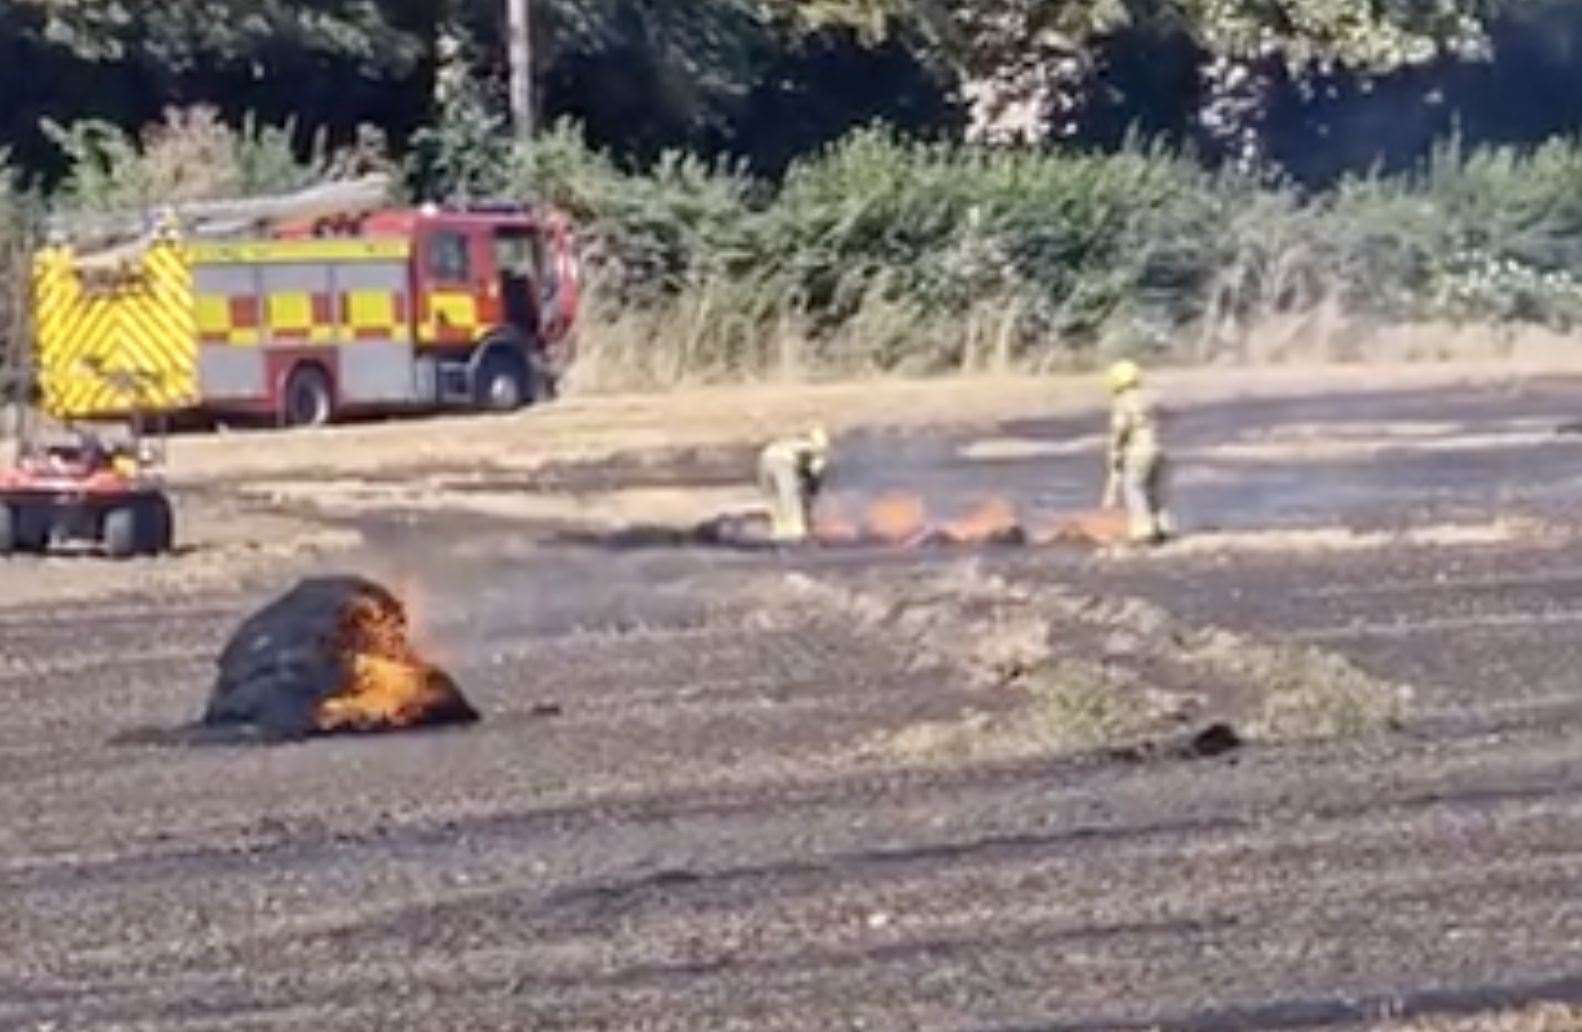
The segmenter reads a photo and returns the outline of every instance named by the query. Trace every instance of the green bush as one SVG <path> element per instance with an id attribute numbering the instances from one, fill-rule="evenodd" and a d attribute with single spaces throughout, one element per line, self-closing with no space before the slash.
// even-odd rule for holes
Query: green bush
<path id="1" fill-rule="evenodd" d="M 27 329 L 25 298 L 29 277 L 30 256 L 39 225 L 40 205 L 37 196 L 23 188 L 19 175 L 11 165 L 7 153 L 0 149 L 0 400 L 7 396 L 11 380 L 24 356 L 23 346 Z"/>
<path id="2" fill-rule="evenodd" d="M 175 202 L 234 198 L 292 191 L 341 173 L 389 167 L 382 134 L 365 126 L 352 146 L 332 148 L 326 135 L 317 134 L 303 152 L 296 144 L 293 126 L 262 126 L 249 117 L 238 129 L 224 123 L 215 109 L 203 106 L 187 109 L 169 109 L 164 119 L 134 137 L 113 124 L 93 119 L 62 126 L 46 119 L 44 129 L 67 158 L 67 173 L 51 198 L 52 206 L 59 210 L 101 212 L 132 211 Z"/>

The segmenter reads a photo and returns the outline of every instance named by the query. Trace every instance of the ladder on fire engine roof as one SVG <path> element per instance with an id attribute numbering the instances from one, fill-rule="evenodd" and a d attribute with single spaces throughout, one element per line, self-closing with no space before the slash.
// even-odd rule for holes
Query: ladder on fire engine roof
<path id="1" fill-rule="evenodd" d="M 138 256 L 164 232 L 173 231 L 188 239 L 224 239 L 262 232 L 271 225 L 290 220 L 308 221 L 337 216 L 353 217 L 376 210 L 389 203 L 391 184 L 389 175 L 373 174 L 364 177 L 321 184 L 288 194 L 243 199 L 183 203 L 133 212 L 56 215 L 46 221 L 47 238 L 56 243 L 69 243 L 79 255 L 78 266 L 112 266 Z"/>

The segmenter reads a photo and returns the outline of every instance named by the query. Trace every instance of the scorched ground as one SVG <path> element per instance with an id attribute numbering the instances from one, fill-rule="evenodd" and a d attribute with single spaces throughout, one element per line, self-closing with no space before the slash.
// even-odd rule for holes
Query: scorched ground
<path id="1" fill-rule="evenodd" d="M 434 654 L 487 718 L 468 728 L 257 747 L 178 748 L 137 732 L 189 723 L 201 710 L 217 653 L 240 620 L 290 585 L 286 570 L 244 586 L 4 609 L 0 622 L 0 1028 L 249 1028 L 1270 1028 L 1357 1024 L 1385 1012 L 1466 1010 L 1532 999 L 1582 999 L 1582 767 L 1577 761 L 1582 573 L 1566 514 L 1580 457 L 1575 439 L 1532 431 L 1576 408 L 1582 389 L 1562 382 L 1521 396 L 1470 391 L 1355 401 L 1332 398 L 1196 410 L 1184 427 L 1182 515 L 1223 539 L 1138 560 L 1097 558 L 1082 549 L 840 549 L 783 557 L 702 547 L 566 545 L 521 524 L 428 512 L 401 523 L 368 523 L 369 553 L 328 562 L 343 567 L 404 554 Z M 1013 592 L 1058 590 L 1144 600 L 1190 625 L 1336 652 L 1379 681 L 1413 689 L 1395 728 L 1319 741 L 1257 742 L 1216 759 L 1124 758 L 1102 750 L 984 759 L 913 755 L 891 747 L 908 728 L 1011 707 L 1005 688 L 919 657 L 943 644 L 808 598 L 887 599 L 904 607 L 939 604 L 918 586 L 971 575 Z M 924 493 L 968 496 L 1006 481 L 1048 506 L 1092 457 L 1054 453 L 977 461 L 968 440 L 913 437 Z M 1072 629 L 1071 638 L 1147 667 L 1136 626 Z M 1316 425 L 1355 446 L 1276 456 L 1291 427 Z M 1069 426 L 999 427 L 996 439 L 1065 441 Z M 1219 705 L 1215 683 L 1174 686 Z M 1385 444 L 1359 459 L 1365 421 Z"/>

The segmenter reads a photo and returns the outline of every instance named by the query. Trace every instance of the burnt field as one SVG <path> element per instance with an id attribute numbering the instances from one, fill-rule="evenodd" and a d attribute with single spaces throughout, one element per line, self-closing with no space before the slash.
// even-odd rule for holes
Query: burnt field
<path id="1" fill-rule="evenodd" d="M 1515 390 L 1461 390 L 1227 402 L 1180 411 L 1174 424 L 1184 541 L 1146 556 L 1059 547 L 850 547 L 782 553 L 706 546 L 681 535 L 592 533 L 441 506 L 357 516 L 366 542 L 316 572 L 372 572 L 405 599 L 418 641 L 483 715 L 475 726 L 253 746 L 177 744 L 157 733 L 198 719 L 215 676 L 215 657 L 241 621 L 293 583 L 297 567 L 223 584 L 0 609 L 0 1027 L 26 1029 L 1309 1028 L 1582 998 L 1581 570 L 1573 512 L 1582 491 L 1582 385 L 1557 380 Z M 997 498 L 1027 518 L 1090 506 L 1099 485 L 1097 419 L 1006 424 L 989 430 L 846 434 L 832 502 L 852 510 L 897 491 L 946 520 Z M 669 490 L 730 485 L 734 452 L 561 467 L 535 483 L 467 484 L 467 492 L 599 489 L 645 475 Z M 1235 727 L 1242 746 L 1208 757 L 1174 746 L 1216 721 Z"/>

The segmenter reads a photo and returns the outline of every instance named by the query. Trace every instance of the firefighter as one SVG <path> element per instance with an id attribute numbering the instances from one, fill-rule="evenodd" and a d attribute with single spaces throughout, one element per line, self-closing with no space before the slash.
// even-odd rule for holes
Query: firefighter
<path id="1" fill-rule="evenodd" d="M 785 438 L 771 442 L 762 450 L 759 460 L 759 482 L 769 501 L 773 539 L 778 543 L 795 543 L 805 541 L 810 533 L 813 506 L 822 485 L 828 461 L 829 439 L 825 429 L 819 425 L 805 435 Z"/>
<path id="2" fill-rule="evenodd" d="M 1166 505 L 1167 460 L 1162 449 L 1157 406 L 1151 395 L 1143 390 L 1141 369 L 1133 361 L 1120 361 L 1111 366 L 1106 375 L 1113 400 L 1108 452 L 1108 473 L 1103 502 L 1104 508 L 1113 508 L 1123 500 L 1128 514 L 1128 536 L 1133 543 L 1159 543 L 1174 534 L 1173 522 Z"/>

